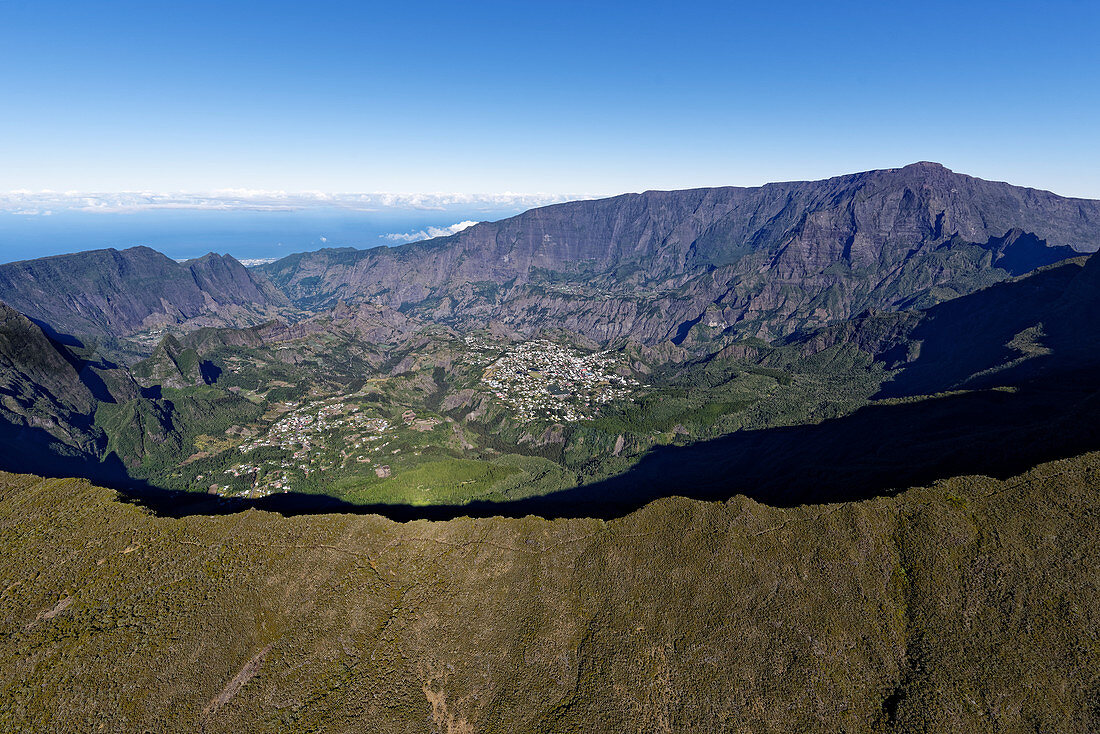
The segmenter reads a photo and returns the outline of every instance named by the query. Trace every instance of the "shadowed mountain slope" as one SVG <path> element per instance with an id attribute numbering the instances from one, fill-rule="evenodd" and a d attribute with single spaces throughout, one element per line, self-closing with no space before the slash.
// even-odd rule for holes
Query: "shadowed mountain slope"
<path id="1" fill-rule="evenodd" d="M 3 465 L 8 470 L 43 473 L 53 476 L 81 476 L 124 486 L 128 483 L 126 473 L 114 456 L 101 461 L 109 445 L 108 435 L 95 422 L 96 411 L 102 406 L 139 400 L 142 391 L 128 370 L 100 358 L 86 356 L 79 347 L 63 344 L 47 336 L 39 326 L 13 309 L 0 302 L 0 445 L 4 446 Z"/>
<path id="2" fill-rule="evenodd" d="M 1037 463 L 1100 448 L 1100 322 L 1094 316 L 1100 306 L 1100 258 L 1073 260 L 918 312 L 863 317 L 792 341 L 803 356 L 857 348 L 892 371 L 878 393 L 879 401 L 849 415 L 811 424 L 736 433 L 690 446 L 656 448 L 627 473 L 600 483 L 532 501 L 530 508 L 586 504 L 601 516 L 637 506 L 668 493 L 671 482 L 686 488 L 690 496 L 711 500 L 743 493 L 763 502 L 781 505 L 856 499 L 959 474 L 981 473 L 1005 478 Z M 781 364 L 792 357 L 779 351 L 762 358 L 763 364 Z"/>
<path id="3" fill-rule="evenodd" d="M 19 454 L 34 450 L 28 435 L 33 432 L 41 433 L 49 446 L 71 453 L 82 448 L 93 455 L 99 434 L 91 424 L 96 398 L 72 363 L 64 347 L 50 340 L 39 327 L 13 309 L 0 302 L 0 430 L 6 450 L 5 466 L 12 467 L 19 462 Z"/>
<path id="4" fill-rule="evenodd" d="M 958 175 L 936 164 L 922 163 L 899 169 L 874 171 L 813 182 L 776 183 L 757 188 L 723 188 L 629 194 L 603 200 L 574 202 L 536 209 L 504 221 L 479 224 L 453 236 L 394 248 L 326 250 L 291 256 L 261 268 L 298 306 L 330 306 L 338 300 L 374 300 L 460 326 L 493 318 L 530 333 L 546 326 L 564 327 L 601 341 L 627 336 L 649 342 L 681 339 L 696 322 L 739 334 L 771 337 L 855 315 L 868 308 L 890 309 L 926 306 L 1072 255 L 1100 248 L 1100 203 Z"/>
<path id="5" fill-rule="evenodd" d="M 1100 360 L 1100 322 L 1095 315 L 1100 304 L 1100 259 L 1093 257 L 1066 262 L 915 313 L 871 314 L 807 335 L 796 336 L 789 342 L 809 355 L 840 343 L 853 343 L 896 371 L 892 380 L 882 387 L 879 397 L 902 397 L 961 389 L 1019 385 L 1027 379 L 1089 369 Z"/>

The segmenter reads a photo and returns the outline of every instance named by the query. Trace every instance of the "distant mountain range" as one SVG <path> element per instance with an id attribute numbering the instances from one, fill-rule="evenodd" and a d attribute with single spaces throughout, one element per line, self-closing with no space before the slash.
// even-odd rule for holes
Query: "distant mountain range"
<path id="1" fill-rule="evenodd" d="M 925 307 L 1100 247 L 1100 203 L 964 176 L 930 162 L 901 167 L 816 181 L 636 194 L 542 207 L 499 222 L 482 223 L 451 236 L 391 248 L 318 250 L 247 269 L 231 257 L 212 254 L 179 264 L 150 249 L 100 250 L 0 265 L 0 300 L 63 335 L 124 337 L 173 326 L 252 325 L 297 309 L 324 310 L 341 302 L 373 302 L 462 329 L 496 322 L 528 336 L 546 328 L 565 328 L 600 342 L 628 339 L 652 344 L 718 336 L 773 338 L 873 311 Z"/>
<path id="2" fill-rule="evenodd" d="M 0 265 L 0 300 L 61 335 L 127 337 L 141 331 L 190 322 L 205 325 L 247 324 L 272 317 L 278 308 L 288 306 L 290 302 L 260 274 L 250 271 L 232 257 L 212 254 L 180 263 L 148 247 L 139 246 L 124 250 L 104 249 Z"/>
<path id="3" fill-rule="evenodd" d="M 894 309 L 926 306 L 1100 246 L 1100 202 L 1075 199 L 957 174 L 931 162 L 896 169 L 873 171 L 813 182 L 778 183 L 755 188 L 718 188 L 632 194 L 602 200 L 573 202 L 536 209 L 503 221 L 479 224 L 452 236 L 394 248 L 326 250 L 291 256 L 258 268 L 297 305 L 307 308 L 331 306 L 338 300 L 371 300 L 461 327 L 496 319 L 528 334 L 549 326 L 567 328 L 602 342 L 624 337 L 651 343 L 682 340 L 696 323 L 743 336 L 770 338 L 855 315 L 867 309 Z"/>

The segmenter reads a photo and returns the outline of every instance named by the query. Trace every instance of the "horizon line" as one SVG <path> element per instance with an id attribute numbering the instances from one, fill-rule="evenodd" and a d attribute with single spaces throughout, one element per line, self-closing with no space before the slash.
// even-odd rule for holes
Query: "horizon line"
<path id="1" fill-rule="evenodd" d="M 404 211 L 445 212 L 449 210 L 499 212 L 511 210 L 518 211 L 574 201 L 593 200 L 641 193 L 719 188 L 760 188 L 771 185 L 816 182 L 874 173 L 899 171 L 909 168 L 939 168 L 956 175 L 1049 193 L 1068 199 L 1097 200 L 1092 197 L 1059 194 L 1048 189 L 978 177 L 956 171 L 938 162 L 923 160 L 900 166 L 876 168 L 817 178 L 766 181 L 758 184 L 731 184 L 666 188 L 645 188 L 634 191 L 606 192 L 451 192 L 337 191 L 269 189 L 234 187 L 153 191 L 146 188 L 114 191 L 92 191 L 73 189 L 13 189 L 0 192 L 0 214 L 23 216 L 50 216 L 63 212 L 118 214 L 159 211 L 252 212 L 296 212 L 331 209 L 357 213 Z"/>

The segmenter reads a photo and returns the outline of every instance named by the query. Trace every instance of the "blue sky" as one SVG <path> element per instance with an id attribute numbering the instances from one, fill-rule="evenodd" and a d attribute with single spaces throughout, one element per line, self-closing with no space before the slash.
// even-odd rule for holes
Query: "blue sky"
<path id="1" fill-rule="evenodd" d="M 0 1 L 0 190 L 207 192 L 231 189 L 295 192 L 436 192 L 577 195 L 812 178 L 933 159 L 963 173 L 1100 199 L 1100 3 L 1036 2 L 507 3 L 233 2 L 152 3 Z"/>

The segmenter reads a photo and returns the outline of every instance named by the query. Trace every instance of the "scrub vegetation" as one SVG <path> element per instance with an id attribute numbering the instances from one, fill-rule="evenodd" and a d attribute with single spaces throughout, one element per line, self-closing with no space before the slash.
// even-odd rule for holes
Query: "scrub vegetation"
<path id="1" fill-rule="evenodd" d="M 667 497 L 618 520 L 505 518 L 398 523 L 373 515 L 282 515 L 252 510 L 219 516 L 158 517 L 84 480 L 0 474 L 0 715 L 0 728 L 12 731 L 355 731 L 418 732 L 733 731 L 1092 731 L 1100 727 L 1100 591 L 1098 578 L 1100 453 L 1045 464 L 1006 480 L 966 476 L 868 501 L 782 509 L 738 497 L 720 504 Z"/>

